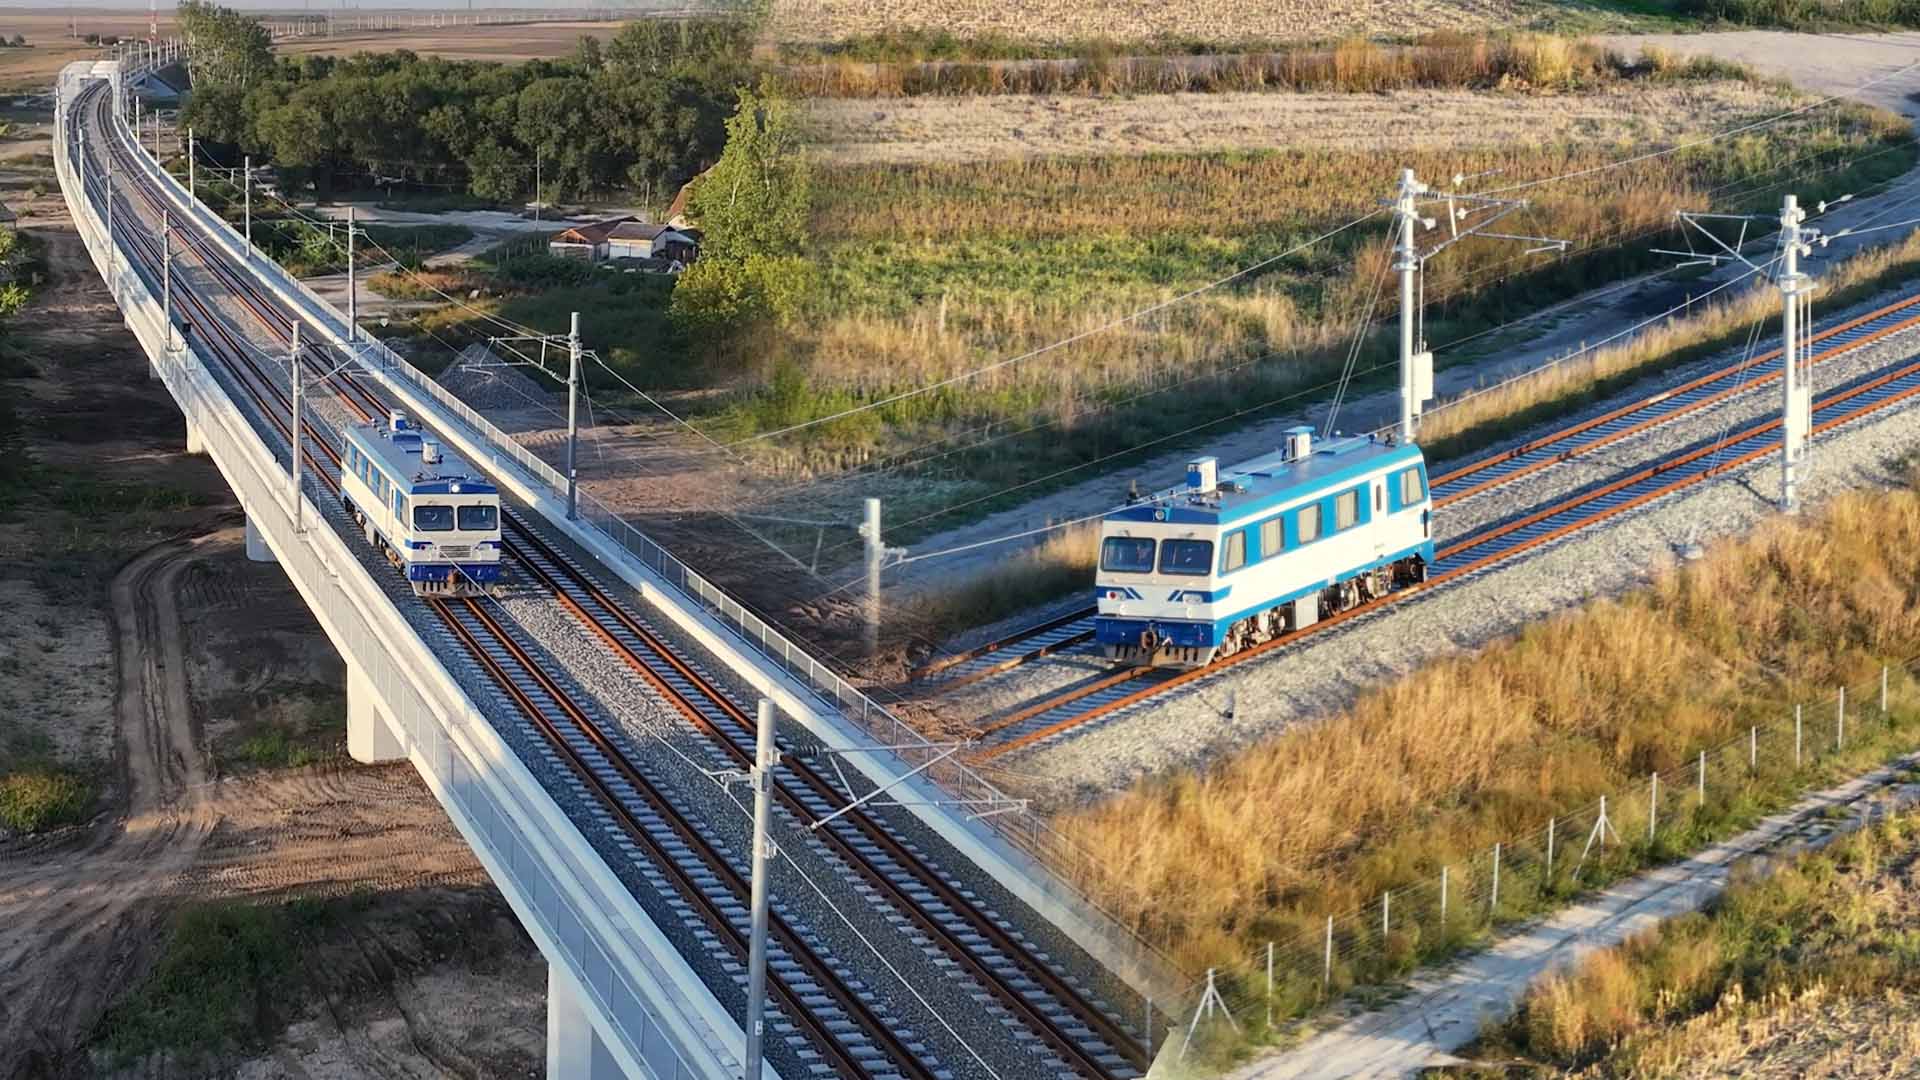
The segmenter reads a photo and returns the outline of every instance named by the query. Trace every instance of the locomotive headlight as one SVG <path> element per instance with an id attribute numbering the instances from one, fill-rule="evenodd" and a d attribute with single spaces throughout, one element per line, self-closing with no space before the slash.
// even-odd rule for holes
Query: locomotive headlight
<path id="1" fill-rule="evenodd" d="M 461 489 L 458 483 L 450 485 L 450 492 L 456 494 L 460 493 Z"/>
<path id="2" fill-rule="evenodd" d="M 1165 521 L 1167 516 L 1164 508 L 1154 510 L 1154 521 Z"/>

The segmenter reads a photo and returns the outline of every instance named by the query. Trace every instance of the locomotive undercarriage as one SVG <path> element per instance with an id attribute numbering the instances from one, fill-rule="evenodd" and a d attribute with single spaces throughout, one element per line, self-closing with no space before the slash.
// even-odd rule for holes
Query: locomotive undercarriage
<path id="1" fill-rule="evenodd" d="M 1139 643 L 1107 646 L 1109 658 L 1136 666 L 1197 668 L 1291 633 L 1426 580 L 1429 566 L 1422 557 L 1415 555 L 1333 584 L 1312 597 L 1282 604 L 1236 621 L 1228 630 L 1220 644 L 1211 649 L 1169 645 L 1150 628 L 1142 633 Z"/>

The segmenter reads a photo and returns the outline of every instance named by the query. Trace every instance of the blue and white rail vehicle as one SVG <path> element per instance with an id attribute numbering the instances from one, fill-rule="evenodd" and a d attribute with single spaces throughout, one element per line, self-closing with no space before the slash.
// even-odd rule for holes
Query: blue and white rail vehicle
<path id="1" fill-rule="evenodd" d="M 1282 451 L 1218 472 L 1217 458 L 1205 457 L 1188 464 L 1188 483 L 1107 515 L 1102 522 L 1095 635 L 1111 659 L 1146 666 L 1195 668 L 1423 580 L 1435 556 L 1425 460 L 1418 446 L 1359 437 L 1337 438 L 1316 446 L 1309 427 L 1289 429 Z"/>
<path id="2" fill-rule="evenodd" d="M 502 551 L 499 495 L 496 487 L 461 459 L 442 450 L 437 441 L 424 435 L 405 415 L 395 410 L 386 421 L 348 426 L 340 496 L 349 514 L 364 529 L 368 541 L 402 571 L 417 595 L 428 596 L 470 595 L 484 592 L 502 579 Z"/>

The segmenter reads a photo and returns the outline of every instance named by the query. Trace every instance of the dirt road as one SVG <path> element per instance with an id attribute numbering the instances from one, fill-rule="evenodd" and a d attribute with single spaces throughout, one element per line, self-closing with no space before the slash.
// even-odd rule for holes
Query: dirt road
<path id="1" fill-rule="evenodd" d="M 111 1002 L 149 963 L 166 915 L 178 901 L 242 896 L 333 895 L 361 888 L 387 892 L 485 884 L 484 873 L 408 767 L 324 768 L 212 780 L 204 754 L 177 599 L 181 575 L 212 545 L 238 544 L 232 530 L 195 541 L 168 541 L 129 562 L 110 585 L 119 681 L 116 710 L 126 805 L 120 819 L 3 856 L 7 870 L 0 888 L 0 1077 L 66 1069 Z"/>

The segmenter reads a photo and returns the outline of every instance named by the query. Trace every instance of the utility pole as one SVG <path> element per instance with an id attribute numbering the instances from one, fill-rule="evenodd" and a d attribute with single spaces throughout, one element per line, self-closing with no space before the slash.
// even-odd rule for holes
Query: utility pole
<path id="1" fill-rule="evenodd" d="M 163 209 L 163 315 L 167 332 L 167 348 L 169 352 L 173 351 L 173 324 L 171 318 L 171 224 L 170 211 Z"/>
<path id="2" fill-rule="evenodd" d="M 1799 510 L 1798 489 L 1800 467 L 1811 431 L 1811 373 L 1803 369 L 1803 328 L 1798 324 L 1802 297 L 1810 297 L 1810 289 L 1798 267 L 1798 255 L 1811 252 L 1801 235 L 1805 213 L 1797 205 L 1797 196 L 1788 193 L 1784 197 L 1781 217 L 1783 260 L 1779 285 L 1783 306 L 1782 382 L 1783 400 L 1782 481 L 1781 506 L 1786 513 L 1795 513 Z"/>
<path id="3" fill-rule="evenodd" d="M 114 269 L 117 256 L 117 250 L 114 240 L 113 220 L 114 216 L 114 180 L 115 174 L 113 153 L 107 153 L 106 194 L 106 220 L 108 244 L 109 271 Z"/>
<path id="4" fill-rule="evenodd" d="M 1815 241 L 1824 246 L 1830 238 L 1816 229 L 1805 227 L 1806 213 L 1799 206 L 1796 195 L 1786 194 L 1778 217 L 1780 261 L 1776 282 L 1782 298 L 1782 325 L 1781 372 L 1782 404 L 1781 509 L 1790 514 L 1799 509 L 1798 488 L 1811 434 L 1811 374 L 1807 366 L 1807 333 L 1811 328 L 1811 285 L 1799 267 L 1799 256 L 1810 254 Z M 1723 260 L 1737 260 L 1758 275 L 1768 273 L 1769 264 L 1756 265 L 1742 253 L 1750 225 L 1766 218 L 1756 215 L 1681 212 L 1676 217 L 1718 247 L 1720 252 L 1703 252 L 1693 249 L 1691 233 L 1686 251 L 1654 249 L 1656 253 L 1686 257 L 1678 266 L 1716 265 Z M 1731 244 L 1722 239 L 1702 223 L 1709 220 L 1740 222 L 1740 234 Z M 1838 198 L 1838 203 L 1852 200 L 1850 194 Z M 1818 207 L 1823 213 L 1829 204 L 1823 201 Z"/>
<path id="5" fill-rule="evenodd" d="M 540 147 L 536 144 L 536 188 L 534 204 L 536 227 L 541 222 L 541 158 Z"/>
<path id="6" fill-rule="evenodd" d="M 881 530 L 881 499 L 868 497 L 865 501 L 865 520 L 859 531 L 865 541 L 867 558 L 866 635 L 866 650 L 869 656 L 877 653 L 879 628 L 881 613 L 881 572 L 884 553 Z"/>
<path id="7" fill-rule="evenodd" d="M 578 311 L 571 314 L 568 342 L 569 361 L 566 466 L 567 499 L 566 506 L 566 518 L 573 521 L 577 514 L 577 472 L 576 468 L 577 422 L 577 403 L 580 380 L 580 364 L 582 353 Z"/>
<path id="8" fill-rule="evenodd" d="M 288 354 L 292 389 L 291 406 L 291 435 L 290 494 L 294 531 L 297 536 L 302 530 L 302 506 L 300 482 L 302 385 L 303 377 L 299 360 L 300 346 L 300 324 L 295 322 Z"/>
<path id="9" fill-rule="evenodd" d="M 1415 242 L 1415 227 L 1418 216 L 1417 198 L 1428 191 L 1427 186 L 1419 182 L 1411 168 L 1404 168 L 1394 208 L 1399 234 L 1393 267 L 1400 274 L 1400 414 L 1399 443 L 1410 444 L 1415 440 L 1415 421 L 1420 412 L 1421 400 L 1417 396 L 1416 356 L 1423 357 L 1430 373 L 1432 356 L 1423 350 L 1416 354 L 1415 301 L 1415 284 L 1422 263 Z"/>
<path id="10" fill-rule="evenodd" d="M 193 130 L 190 126 L 187 130 L 186 150 L 188 165 L 189 191 L 190 199 L 196 197 L 195 165 L 194 157 L 195 153 L 195 140 Z"/>
<path id="11" fill-rule="evenodd" d="M 743 1080 L 760 1080 L 762 1074 L 765 991 L 766 946 L 768 925 L 768 866 L 774 851 L 768 835 L 771 813 L 772 771 L 777 765 L 779 757 L 775 742 L 775 714 L 771 701 L 761 698 L 758 705 L 756 762 L 751 774 L 754 796 L 753 862 L 751 884 L 751 927 L 745 1032 L 746 1046 Z"/>
<path id="12" fill-rule="evenodd" d="M 357 292 L 355 274 L 354 209 L 350 204 L 347 210 L 346 239 L 347 271 L 348 311 L 347 337 L 349 342 L 355 341 L 357 333 Z"/>
<path id="13" fill-rule="evenodd" d="M 244 233 L 247 249 L 247 261 L 250 262 L 254 250 L 251 238 L 251 159 L 248 155 L 243 158 L 243 209 Z"/>
<path id="14" fill-rule="evenodd" d="M 1412 168 L 1403 168 L 1394 197 L 1387 201 L 1397 228 L 1393 269 L 1400 274 L 1399 351 L 1400 367 L 1400 419 L 1395 441 L 1403 445 L 1415 442 L 1422 405 L 1433 397 L 1433 356 L 1423 341 L 1422 299 L 1419 278 L 1425 262 L 1449 246 L 1471 236 L 1518 241 L 1532 245 L 1523 255 L 1551 251 L 1564 252 L 1570 246 L 1567 240 L 1490 231 L 1490 225 L 1527 206 L 1524 200 L 1503 199 L 1455 191 L 1439 193 L 1417 179 Z M 1439 223 L 1435 218 L 1421 216 L 1421 203 L 1444 202 L 1447 237 L 1423 253 L 1416 240 L 1416 224 L 1431 231 Z M 1336 414 L 1329 414 L 1327 432 L 1331 434 Z M 1455 189 L 1467 178 L 1457 175 L 1453 178 Z"/>

